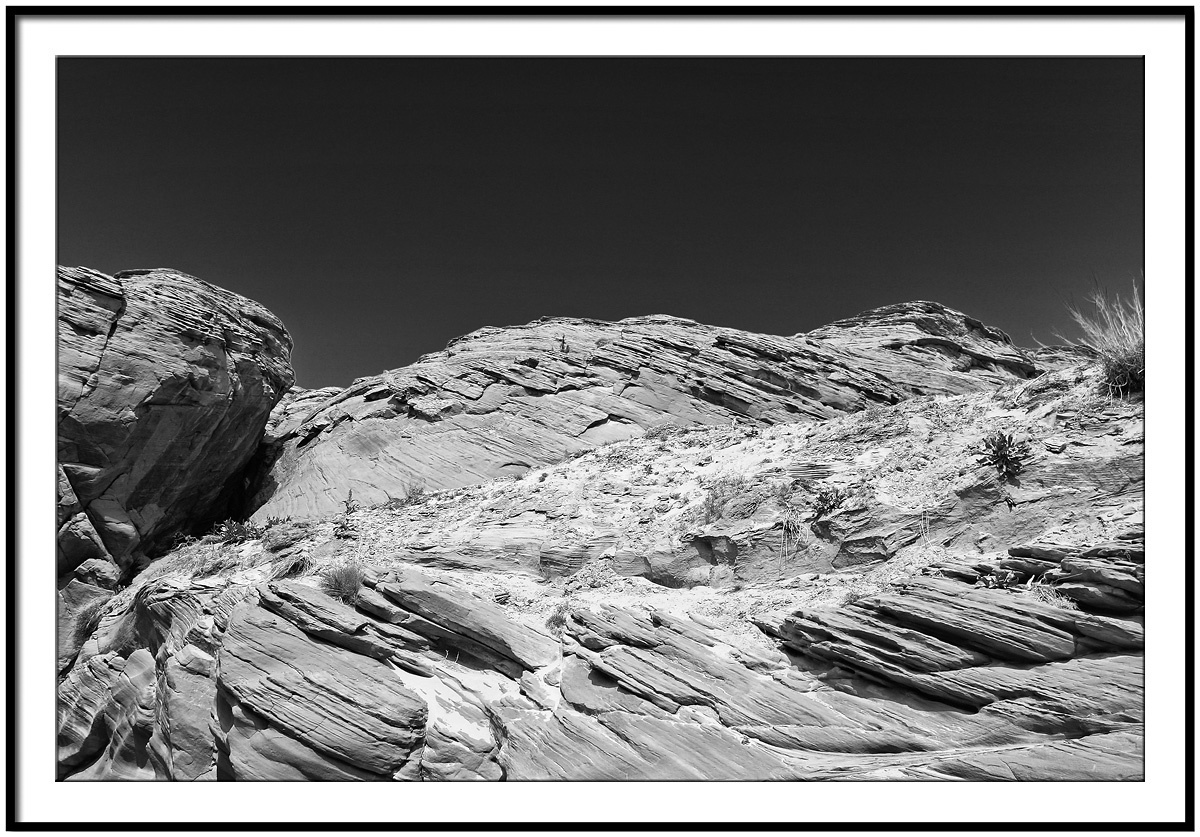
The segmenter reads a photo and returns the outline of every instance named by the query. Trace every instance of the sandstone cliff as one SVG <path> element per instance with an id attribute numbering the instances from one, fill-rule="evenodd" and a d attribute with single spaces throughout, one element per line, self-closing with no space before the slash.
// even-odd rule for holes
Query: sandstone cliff
<path id="1" fill-rule="evenodd" d="M 276 413 L 274 431 L 303 456 L 302 438 L 366 460 L 383 456 L 357 433 L 447 426 L 452 437 L 470 440 L 469 406 L 490 390 L 518 427 L 551 426 L 537 437 L 592 450 L 486 482 L 483 464 L 458 486 L 395 499 L 366 493 L 367 465 L 352 484 L 356 501 L 323 517 L 299 499 L 302 518 L 277 520 L 235 538 L 214 536 L 180 547 L 149 567 L 95 613 L 59 690 L 59 770 L 64 779 L 208 779 L 1141 779 L 1142 773 L 1143 428 L 1141 402 L 1102 398 L 1094 371 L 1084 362 L 1035 377 L 1023 354 L 969 321 L 955 345 L 922 344 L 919 308 L 884 309 L 899 337 L 849 322 L 788 343 L 843 364 L 842 380 L 810 381 L 820 397 L 799 394 L 795 384 L 762 387 L 751 370 L 801 362 L 721 355 L 736 372 L 705 371 L 723 398 L 679 400 L 692 384 L 664 384 L 638 360 L 637 384 L 696 426 L 666 430 L 649 423 L 668 409 L 634 410 L 652 395 L 630 393 L 620 413 L 593 408 L 601 385 L 566 390 L 545 368 L 559 345 L 513 355 L 539 361 L 521 383 L 492 383 L 465 360 L 458 372 L 482 390 L 442 411 L 446 382 L 361 383 L 342 393 L 297 394 Z M 1027 444 L 1020 476 L 1008 480 L 975 452 L 982 439 L 999 430 Z M 347 567 L 360 569 L 365 583 L 344 602 L 327 594 L 323 579 Z M 679 329 L 701 346 L 703 327 L 658 319 L 608 326 L 580 323 L 578 329 Z M 610 442 L 580 439 L 581 428 L 625 425 L 584 411 L 579 405 L 636 420 Z M 572 422 L 516 406 L 534 397 L 540 409 L 558 404 Z M 528 326 L 551 345 L 567 323 Z M 361 411 L 393 401 L 386 417 L 364 418 Z M 433 461 L 449 475 L 446 445 Z M 863 367 L 888 361 L 877 377 Z"/>
<path id="2" fill-rule="evenodd" d="M 407 367 L 359 380 L 344 390 L 299 391 L 276 411 L 268 437 L 253 518 L 259 522 L 273 516 L 318 517 L 335 512 L 351 493 L 362 502 L 377 503 L 405 497 L 415 486 L 434 491 L 519 475 L 600 445 L 637 437 L 662 424 L 723 426 L 735 420 L 762 427 L 785 422 L 824 420 L 875 404 L 891 404 L 909 396 L 973 392 L 1031 376 L 1039 371 L 1027 353 L 1013 346 L 1006 334 L 936 303 L 919 302 L 881 308 L 802 336 L 778 337 L 715 327 L 668 316 L 637 317 L 616 322 L 548 318 L 521 327 L 481 329 Z"/>

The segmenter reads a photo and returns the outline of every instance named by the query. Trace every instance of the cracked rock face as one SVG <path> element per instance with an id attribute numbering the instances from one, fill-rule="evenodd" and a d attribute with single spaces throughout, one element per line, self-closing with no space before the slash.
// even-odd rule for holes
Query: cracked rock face
<path id="1" fill-rule="evenodd" d="M 110 276 L 85 268 L 58 268 L 58 431 L 59 499 L 58 576 L 69 578 L 83 567 L 88 580 L 111 587 L 140 557 L 162 549 L 179 530 L 217 511 L 225 488 L 255 452 L 272 408 L 292 384 L 291 339 L 281 322 L 262 305 L 190 276 L 166 269 L 126 271 Z"/>
<path id="2" fill-rule="evenodd" d="M 272 516 L 319 517 L 337 511 L 350 492 L 363 504 L 376 504 L 405 496 L 415 485 L 436 491 L 516 475 L 609 442 L 636 437 L 659 425 L 726 425 L 735 420 L 756 425 L 827 419 L 874 404 L 890 404 L 911 396 L 973 392 L 1029 377 L 1037 371 L 1033 361 L 1002 332 L 936 303 L 909 303 L 871 311 L 808 334 L 789 337 L 755 334 L 667 316 L 636 317 L 616 322 L 547 318 L 521 327 L 480 329 L 410 366 L 356 381 L 350 388 L 295 392 L 275 413 L 267 439 L 270 454 L 253 503 L 256 521 Z"/>

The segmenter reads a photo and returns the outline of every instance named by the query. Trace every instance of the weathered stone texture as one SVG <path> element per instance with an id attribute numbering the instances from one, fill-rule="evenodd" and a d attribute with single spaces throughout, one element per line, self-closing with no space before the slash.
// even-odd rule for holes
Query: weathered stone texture
<path id="1" fill-rule="evenodd" d="M 90 558 L 110 561 L 123 572 L 139 557 L 161 548 L 180 530 L 217 511 L 224 491 L 255 451 L 272 408 L 292 384 L 291 339 L 283 325 L 264 306 L 180 272 L 163 269 L 126 271 L 110 276 L 85 268 L 58 268 L 58 344 L 59 574 L 70 573 Z"/>

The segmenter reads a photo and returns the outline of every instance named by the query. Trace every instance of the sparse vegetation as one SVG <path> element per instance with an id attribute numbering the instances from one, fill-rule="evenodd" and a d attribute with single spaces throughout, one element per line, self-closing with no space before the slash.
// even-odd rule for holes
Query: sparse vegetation
<path id="1" fill-rule="evenodd" d="M 288 548 L 304 540 L 310 531 L 307 524 L 286 522 L 273 526 L 262 536 L 262 543 L 265 550 L 272 553 L 276 553 Z"/>
<path id="2" fill-rule="evenodd" d="M 339 600 L 352 605 L 356 602 L 366 576 L 364 569 L 359 564 L 352 562 L 345 562 L 328 567 L 323 572 L 320 579 L 320 585 L 322 590 L 332 597 Z"/>
<path id="3" fill-rule="evenodd" d="M 671 421 L 664 421 L 647 429 L 644 434 L 644 439 L 655 440 L 665 440 L 677 435 L 683 430 Z"/>
<path id="4" fill-rule="evenodd" d="M 197 543 L 198 539 L 193 535 L 182 532 L 178 532 L 172 539 L 168 548 L 168 552 L 172 552 L 178 550 L 191 546 Z"/>
<path id="5" fill-rule="evenodd" d="M 774 484 L 771 489 L 770 495 L 779 507 L 786 509 L 790 509 L 788 502 L 794 490 L 793 484 L 791 480 L 783 480 Z"/>
<path id="6" fill-rule="evenodd" d="M 382 508 L 395 511 L 422 502 L 427 496 L 427 492 L 424 484 L 415 481 L 406 483 L 404 487 L 405 490 L 403 496 L 390 498 L 389 500 L 382 504 Z"/>
<path id="7" fill-rule="evenodd" d="M 1078 606 L 1075 601 L 1059 592 L 1053 585 L 1042 583 L 1031 583 L 1027 587 L 1027 593 L 1034 598 L 1043 603 L 1058 608 L 1070 610 L 1079 610 Z"/>
<path id="8" fill-rule="evenodd" d="M 343 503 L 344 509 L 335 526 L 333 534 L 338 539 L 357 539 L 358 535 L 357 529 L 350 516 L 359 510 L 359 505 L 353 498 L 353 490 L 349 489 L 347 498 Z"/>
<path id="9" fill-rule="evenodd" d="M 104 613 L 105 606 L 108 602 L 108 598 L 97 598 L 85 605 L 76 613 L 72 637 L 74 646 L 78 647 L 88 640 L 97 629 Z"/>
<path id="10" fill-rule="evenodd" d="M 260 538 L 264 532 L 261 528 L 248 521 L 236 521 L 232 519 L 228 519 L 215 525 L 208 535 L 201 540 L 206 543 L 239 544 Z"/>
<path id="11" fill-rule="evenodd" d="M 980 576 L 979 583 L 986 588 L 1007 589 L 1015 586 L 1018 581 L 1018 577 L 1015 572 L 1002 570 L 997 570 L 989 574 L 984 574 Z"/>
<path id="12" fill-rule="evenodd" d="M 829 486 L 819 489 L 812 503 L 812 514 L 810 518 L 810 523 L 815 523 L 842 506 L 849 496 L 843 489 L 835 486 Z"/>
<path id="13" fill-rule="evenodd" d="M 847 606 L 852 605 L 864 598 L 867 595 L 865 591 L 857 589 L 853 589 L 846 592 L 840 600 L 840 606 Z"/>
<path id="14" fill-rule="evenodd" d="M 312 570 L 312 562 L 307 554 L 297 554 L 284 557 L 273 565 L 270 571 L 270 580 L 276 580 L 301 576 Z"/>
<path id="15" fill-rule="evenodd" d="M 995 467 L 1004 479 L 1012 481 L 1021 473 L 1032 455 L 1027 443 L 1014 437 L 1011 433 L 997 431 L 983 439 L 979 446 L 972 451 L 980 463 Z"/>
<path id="16" fill-rule="evenodd" d="M 1123 397 L 1144 391 L 1144 306 L 1135 282 L 1129 299 L 1110 295 L 1097 284 L 1089 298 L 1093 311 L 1085 312 L 1073 306 L 1068 308 L 1072 317 L 1083 332 L 1086 343 L 1099 353 L 1103 371 L 1103 382 L 1110 396 Z"/>
<path id="17" fill-rule="evenodd" d="M 800 544 L 801 522 L 801 516 L 798 509 L 781 500 L 780 503 L 783 513 L 780 536 L 779 570 L 782 575 L 786 557 L 796 552 Z"/>
<path id="18" fill-rule="evenodd" d="M 545 624 L 546 628 L 556 637 L 560 637 L 565 627 L 567 615 L 570 611 L 570 604 L 564 599 L 557 603 L 547 618 Z"/>
<path id="19" fill-rule="evenodd" d="M 192 573 L 193 577 L 209 577 L 217 575 L 227 570 L 240 567 L 240 556 L 236 550 L 227 550 L 223 548 L 226 544 L 214 545 L 206 552 L 200 552 L 199 559 Z"/>
<path id="20" fill-rule="evenodd" d="M 704 513 L 704 522 L 708 524 L 720 519 L 726 507 L 730 501 L 744 492 L 747 486 L 747 480 L 745 476 L 740 474 L 729 474 L 718 477 L 709 487 L 705 496 L 703 509 Z"/>

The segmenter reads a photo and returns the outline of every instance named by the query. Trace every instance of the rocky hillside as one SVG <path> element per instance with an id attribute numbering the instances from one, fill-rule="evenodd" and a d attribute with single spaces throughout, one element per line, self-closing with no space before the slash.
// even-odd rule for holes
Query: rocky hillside
<path id="1" fill-rule="evenodd" d="M 735 420 L 758 426 L 828 419 L 876 404 L 891 404 L 913 395 L 969 393 L 1028 378 L 1040 371 L 1028 354 L 1012 345 L 1005 333 L 936 303 L 918 302 L 878 309 L 805 335 L 778 337 L 715 327 L 668 316 L 638 317 L 613 323 L 578 319 L 545 319 L 521 327 L 481 329 L 408 367 L 359 380 L 345 390 L 294 391 L 274 414 L 259 467 L 261 476 L 252 505 L 256 522 L 275 516 L 317 518 L 337 511 L 350 493 L 364 504 L 404 498 L 414 488 L 441 490 L 520 475 L 597 446 L 639 437 L 660 425 L 721 426 Z"/>
<path id="2" fill-rule="evenodd" d="M 1103 397 L 1094 367 L 1065 352 L 1046 375 L 999 333 L 945 309 L 923 303 L 880 310 L 799 338 L 758 338 L 659 317 L 605 324 L 560 320 L 478 333 L 406 370 L 359 382 L 344 392 L 301 393 L 275 412 L 272 432 L 279 445 L 274 492 L 251 526 L 220 531 L 177 548 L 65 628 L 59 696 L 59 771 L 68 779 L 1043 779 L 1142 779 L 1143 426 L 1141 402 Z M 998 432 L 1013 440 L 991 459 L 979 451 Z"/>

